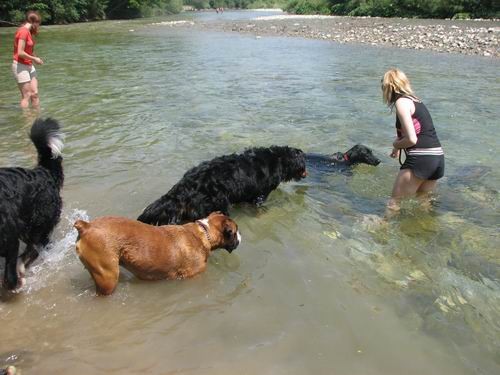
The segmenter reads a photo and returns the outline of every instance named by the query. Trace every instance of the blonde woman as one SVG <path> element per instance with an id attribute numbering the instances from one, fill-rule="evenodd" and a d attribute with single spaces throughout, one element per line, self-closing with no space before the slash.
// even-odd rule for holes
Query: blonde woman
<path id="1" fill-rule="evenodd" d="M 21 93 L 21 99 L 20 106 L 27 109 L 30 103 L 36 108 L 40 107 L 39 106 L 38 85 L 37 74 L 32 62 L 42 65 L 44 60 L 34 55 L 34 41 L 33 36 L 37 34 L 41 21 L 40 15 L 34 11 L 27 11 L 25 22 L 17 29 L 14 39 L 14 45 L 12 71 L 16 80 L 19 89 Z"/>
<path id="2" fill-rule="evenodd" d="M 396 108 L 396 126 L 397 136 L 393 143 L 392 158 L 400 158 L 401 149 L 406 153 L 406 160 L 402 165 L 393 187 L 392 196 L 388 204 L 389 214 L 399 210 L 399 202 L 402 198 L 414 196 L 427 196 L 435 187 L 438 179 L 443 177 L 445 164 L 444 159 L 444 153 L 434 127 L 432 119 L 426 107 L 414 93 L 407 77 L 400 69 L 390 69 L 383 76 L 382 83 L 383 101 L 392 109 Z"/>

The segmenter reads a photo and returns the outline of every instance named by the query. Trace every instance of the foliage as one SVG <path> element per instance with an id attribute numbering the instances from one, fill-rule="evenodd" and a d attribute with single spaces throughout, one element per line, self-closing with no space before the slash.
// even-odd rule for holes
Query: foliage
<path id="1" fill-rule="evenodd" d="M 285 0 L 255 0 L 247 7 L 250 9 L 276 9 L 280 8 L 283 9 L 287 6 L 287 1 Z"/>
<path id="2" fill-rule="evenodd" d="M 26 10 L 37 10 L 41 15 L 44 23 L 63 23 L 83 21 L 97 19 L 102 19 L 105 15 L 106 0 L 37 0 L 33 1 L 23 0 L 9 0 L 7 1 L 2 1 L 0 5 L 0 19 L 7 21 L 19 23 L 23 21 Z"/>
<path id="3" fill-rule="evenodd" d="M 210 0 L 185 0 L 184 3 L 185 5 L 189 5 L 198 10 L 203 9 L 208 9 L 212 7 L 209 1 Z"/>
<path id="4" fill-rule="evenodd" d="M 158 15 L 181 12 L 182 6 L 182 0 L 0 0 L 0 20 L 9 22 L 18 23 L 23 22 L 26 10 L 36 10 L 40 12 L 44 24 L 55 24 L 77 22 L 110 18 L 135 18 L 150 15 Z"/>
<path id="5" fill-rule="evenodd" d="M 182 0 L 108 0 L 106 13 L 107 17 L 112 19 L 135 18 L 150 16 L 167 14 L 180 12 L 182 8 Z"/>
<path id="6" fill-rule="evenodd" d="M 284 10 L 290 13 L 301 14 L 330 14 L 331 12 L 327 0 L 292 0 L 285 6 Z"/>
<path id="7" fill-rule="evenodd" d="M 333 14 L 357 16 L 408 17 L 435 18 L 473 18 L 500 17 L 500 0 L 495 0 L 0 0 L 0 21 L 0 25 L 23 22 L 25 11 L 32 9 L 41 13 L 44 24 L 65 23 L 112 18 L 133 18 L 160 15 L 180 12 L 183 4 L 190 5 L 197 9 L 223 7 L 227 9 L 274 8 L 280 7 L 291 13 L 304 14 Z"/>
<path id="8" fill-rule="evenodd" d="M 226 9 L 245 9 L 268 8 L 283 8 L 286 4 L 287 0 L 184 0 L 184 5 L 189 5 L 197 9 L 213 9 L 222 7 Z"/>
<path id="9" fill-rule="evenodd" d="M 457 19 L 464 20 L 470 19 L 471 17 L 469 13 L 463 12 L 465 13 L 458 13 L 453 16 L 453 19 Z"/>
<path id="10" fill-rule="evenodd" d="M 458 17 L 465 17 L 466 13 L 473 17 L 499 17 L 499 0 L 185 0 L 185 5 L 190 5 L 197 9 L 202 9 L 222 7 L 229 9 L 238 8 L 242 9 L 261 8 L 281 8 L 290 13 L 301 14 L 333 14 L 357 16 L 407 17 L 436 18 L 450 18 L 458 14 L 462 14 Z"/>
<path id="11" fill-rule="evenodd" d="M 472 17 L 498 17 L 500 14 L 498 0 L 391 0 L 330 0 L 332 14 L 357 16 L 408 17 L 433 18 L 451 18 L 458 14 L 468 14 Z"/>

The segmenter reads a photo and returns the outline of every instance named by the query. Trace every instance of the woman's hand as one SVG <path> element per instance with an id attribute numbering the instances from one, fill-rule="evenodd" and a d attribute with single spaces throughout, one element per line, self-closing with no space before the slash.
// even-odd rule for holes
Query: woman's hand
<path id="1" fill-rule="evenodd" d="M 390 155 L 391 158 L 399 158 L 400 153 L 400 149 L 393 148 L 393 149 Z"/>
<path id="2" fill-rule="evenodd" d="M 33 55 L 33 60 L 36 64 L 43 65 L 43 60 L 41 58 L 34 56 Z"/>

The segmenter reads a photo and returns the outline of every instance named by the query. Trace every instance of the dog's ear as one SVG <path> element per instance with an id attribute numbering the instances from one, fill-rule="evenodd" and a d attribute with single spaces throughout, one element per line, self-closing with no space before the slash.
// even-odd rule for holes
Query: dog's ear
<path id="1" fill-rule="evenodd" d="M 223 212 L 219 211 L 213 211 L 207 216 L 211 217 L 209 216 L 215 216 L 226 215 Z"/>

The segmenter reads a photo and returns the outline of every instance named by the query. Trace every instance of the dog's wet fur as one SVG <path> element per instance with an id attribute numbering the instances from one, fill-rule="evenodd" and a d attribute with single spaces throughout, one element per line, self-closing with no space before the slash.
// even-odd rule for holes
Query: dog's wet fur
<path id="1" fill-rule="evenodd" d="M 60 218 L 62 207 L 62 200 L 60 194 L 64 179 L 61 151 L 63 146 L 59 123 L 49 118 L 44 120 L 38 118 L 32 125 L 30 137 L 38 152 L 38 165 L 32 169 L 28 169 L 16 167 L 0 168 L 0 256 L 5 257 L 5 270 L 3 284 L 7 289 L 12 290 L 23 285 L 25 269 L 37 258 L 39 249 L 48 244 L 50 235 Z M 19 255 L 20 240 L 26 244 L 26 249 L 23 254 Z"/>
<path id="2" fill-rule="evenodd" d="M 155 225 L 179 224 L 196 220 L 205 217 L 213 211 L 220 211 L 227 215 L 231 205 L 244 202 L 256 204 L 261 203 L 266 200 L 267 196 L 282 182 L 293 180 L 298 180 L 306 176 L 305 154 L 299 149 L 283 146 L 251 148 L 240 154 L 225 155 L 202 163 L 186 172 L 180 181 L 176 184 L 163 196 L 148 206 L 138 218 L 142 222 Z"/>

